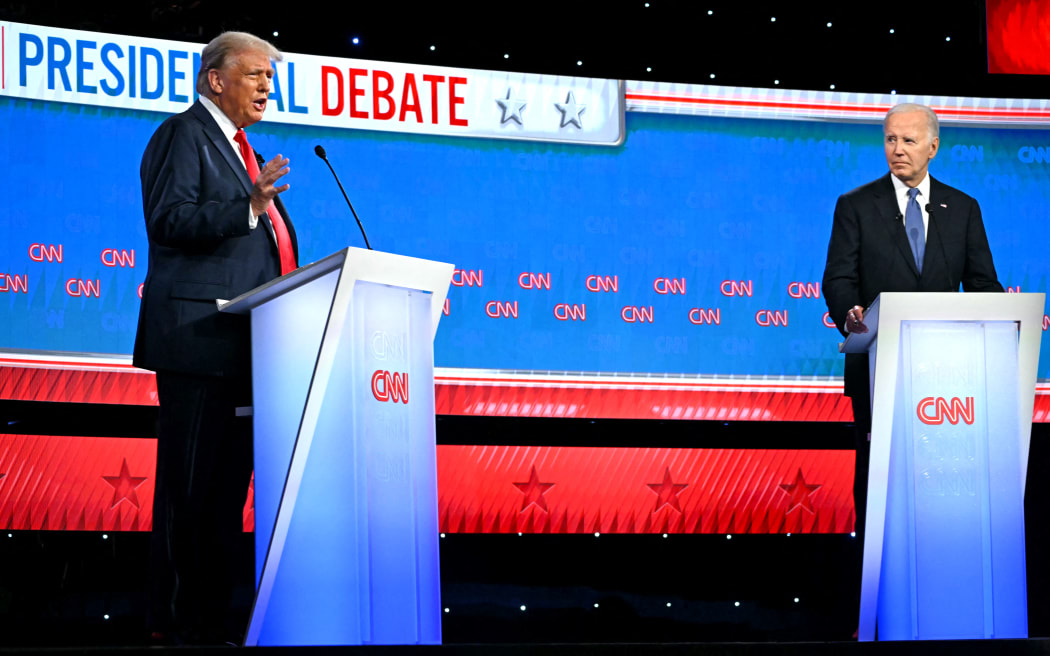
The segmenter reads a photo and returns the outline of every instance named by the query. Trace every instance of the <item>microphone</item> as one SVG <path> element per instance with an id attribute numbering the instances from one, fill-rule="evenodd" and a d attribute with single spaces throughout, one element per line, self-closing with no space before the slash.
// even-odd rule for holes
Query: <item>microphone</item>
<path id="1" fill-rule="evenodd" d="M 316 145 L 314 150 L 315 154 L 327 164 L 333 175 L 358 225 L 364 239 L 365 244 L 368 249 L 372 250 L 362 224 L 336 173 L 327 158 L 325 150 L 321 145 Z"/>

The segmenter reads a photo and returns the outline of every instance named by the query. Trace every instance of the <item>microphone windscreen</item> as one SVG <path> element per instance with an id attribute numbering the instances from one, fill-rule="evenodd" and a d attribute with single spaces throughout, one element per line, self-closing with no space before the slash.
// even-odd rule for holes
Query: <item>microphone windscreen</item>
<path id="1" fill-rule="evenodd" d="M 314 151 L 316 155 L 322 159 L 326 159 L 326 153 L 324 148 L 320 145 L 316 145 Z"/>

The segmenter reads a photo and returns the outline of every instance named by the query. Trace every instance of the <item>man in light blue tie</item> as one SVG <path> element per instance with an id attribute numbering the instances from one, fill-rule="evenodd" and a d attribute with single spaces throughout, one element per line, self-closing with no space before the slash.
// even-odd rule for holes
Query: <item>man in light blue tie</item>
<path id="1" fill-rule="evenodd" d="M 923 105 L 908 103 L 891 108 L 883 121 L 884 150 L 890 173 L 841 196 L 836 205 L 822 288 L 831 317 L 843 334 L 868 332 L 863 311 L 881 292 L 932 292 L 959 291 L 960 283 L 966 292 L 1002 292 L 990 252 L 979 205 L 973 198 L 934 179 L 927 171 L 939 148 L 939 119 L 932 109 Z M 867 458 L 871 419 L 870 414 L 868 359 L 866 354 L 847 354 L 844 374 L 845 394 L 851 397 L 857 436 L 857 464 L 854 490 L 858 535 L 862 536 L 867 484 Z"/>

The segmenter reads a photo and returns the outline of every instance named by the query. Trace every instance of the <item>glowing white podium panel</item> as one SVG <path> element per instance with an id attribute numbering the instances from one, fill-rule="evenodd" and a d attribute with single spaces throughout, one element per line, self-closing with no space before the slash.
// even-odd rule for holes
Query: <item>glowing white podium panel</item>
<path id="1" fill-rule="evenodd" d="M 453 270 L 452 265 L 350 248 L 280 278 L 222 306 L 222 311 L 251 314 L 252 327 L 255 487 L 256 596 L 246 639 L 246 645 L 440 644 L 441 636 L 433 366 L 433 340 Z"/>
<path id="2" fill-rule="evenodd" d="M 1028 637 L 1023 503 L 1044 294 L 883 293 L 872 306 L 864 319 L 873 332 L 848 337 L 841 348 L 845 352 L 869 352 L 872 373 L 872 425 L 859 630 L 859 640 L 900 640 Z"/>

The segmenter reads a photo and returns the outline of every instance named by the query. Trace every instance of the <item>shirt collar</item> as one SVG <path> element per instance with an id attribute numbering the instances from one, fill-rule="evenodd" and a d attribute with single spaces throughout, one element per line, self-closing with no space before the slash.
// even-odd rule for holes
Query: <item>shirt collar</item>
<path id="1" fill-rule="evenodd" d="M 231 120 L 215 103 L 205 96 L 201 95 L 198 99 L 213 118 L 224 135 L 228 140 L 233 141 L 238 129 Z"/>
<path id="2" fill-rule="evenodd" d="M 919 190 L 919 195 L 928 203 L 930 199 L 929 195 L 930 189 L 930 176 L 928 171 L 917 187 Z M 911 188 L 891 173 L 890 176 L 894 187 L 895 193 L 898 197 L 904 196 L 907 201 L 907 190 Z"/>

